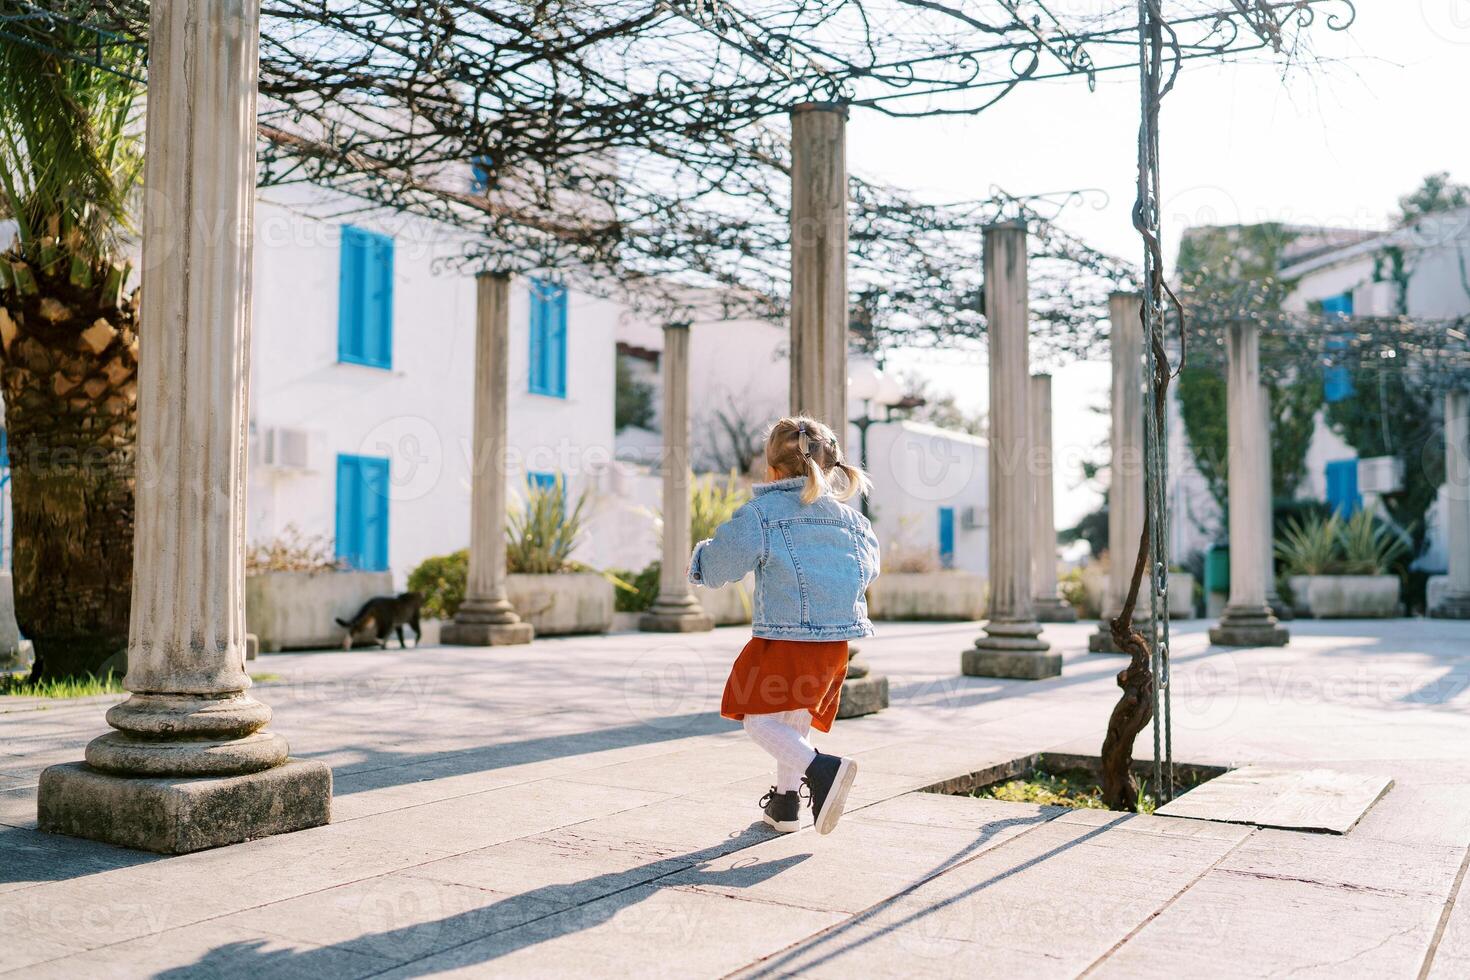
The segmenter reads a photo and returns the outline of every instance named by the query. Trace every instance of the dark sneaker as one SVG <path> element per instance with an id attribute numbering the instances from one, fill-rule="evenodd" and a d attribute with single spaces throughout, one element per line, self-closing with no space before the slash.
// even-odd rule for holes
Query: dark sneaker
<path id="1" fill-rule="evenodd" d="M 800 827 L 800 802 L 797 791 L 780 793 L 774 785 L 769 792 L 763 796 L 760 802 L 764 812 L 763 819 L 766 824 L 783 833 L 797 832 Z"/>
<path id="2" fill-rule="evenodd" d="M 816 831 L 824 835 L 830 833 L 836 826 L 844 810 L 848 795 L 857 771 L 856 761 L 819 752 L 806 771 L 804 782 L 808 786 Z"/>

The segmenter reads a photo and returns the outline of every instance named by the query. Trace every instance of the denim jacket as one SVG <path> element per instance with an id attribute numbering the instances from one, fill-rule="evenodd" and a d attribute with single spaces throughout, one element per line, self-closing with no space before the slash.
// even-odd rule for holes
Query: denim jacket
<path id="1" fill-rule="evenodd" d="M 715 537 L 697 543 L 690 561 L 689 582 L 714 588 L 738 580 L 754 569 L 756 586 L 753 608 L 753 636 L 766 638 L 814 641 L 843 640 L 873 635 L 865 598 L 866 587 L 879 575 L 879 546 L 868 520 L 854 509 L 825 494 L 809 505 L 799 499 L 806 479 L 799 477 L 755 485 L 752 498 L 715 532 Z"/>

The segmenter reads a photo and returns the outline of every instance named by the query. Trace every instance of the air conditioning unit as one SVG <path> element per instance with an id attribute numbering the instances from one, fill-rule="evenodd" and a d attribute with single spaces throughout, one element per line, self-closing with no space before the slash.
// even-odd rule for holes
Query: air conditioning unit
<path id="1" fill-rule="evenodd" d="M 960 525 L 963 530 L 976 530 L 986 526 L 988 520 L 985 508 L 976 506 L 967 506 L 962 509 Z"/>
<path id="2" fill-rule="evenodd" d="M 276 470 L 307 472 L 317 470 L 313 433 L 304 429 L 281 427 L 271 427 L 260 431 L 257 446 L 256 460 L 259 465 Z"/>
<path id="3" fill-rule="evenodd" d="M 1390 494 L 1402 490 L 1404 485 L 1404 471 L 1402 459 L 1392 456 L 1381 456 L 1370 458 L 1359 458 L 1357 466 L 1358 489 L 1360 493 Z"/>

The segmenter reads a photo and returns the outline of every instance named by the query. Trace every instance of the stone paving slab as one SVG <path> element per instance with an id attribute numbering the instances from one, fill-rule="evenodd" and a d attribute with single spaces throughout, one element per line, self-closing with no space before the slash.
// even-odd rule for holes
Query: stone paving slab
<path id="1" fill-rule="evenodd" d="M 856 755 L 861 766 L 849 813 L 834 835 L 777 836 L 754 820 L 771 766 L 716 709 L 724 669 L 746 637 L 734 628 L 666 643 L 634 634 L 537 642 L 523 648 L 268 656 L 261 667 L 287 679 L 261 688 L 295 753 L 337 766 L 338 822 L 328 827 L 187 856 L 131 862 L 122 851 L 34 833 L 34 776 L 43 761 L 72 761 L 104 726 L 105 703 L 0 714 L 0 807 L 0 841 L 0 937 L 0 971 L 23 976 L 420 976 L 444 970 L 470 976 L 775 974 L 801 968 L 830 975 L 1109 975 L 1253 976 L 1300 968 L 1308 975 L 1417 975 L 1438 935 L 1431 977 L 1465 976 L 1470 914 L 1455 884 L 1470 843 L 1470 717 L 1457 676 L 1470 676 L 1470 623 L 1296 623 L 1289 648 L 1227 652 L 1209 648 L 1199 624 L 1175 628 L 1175 756 L 1183 761 L 1332 769 L 1396 782 L 1345 837 L 1261 830 L 1245 825 L 1085 811 L 1055 813 L 1024 805 L 912 792 L 934 782 L 1042 751 L 1095 755 L 1116 694 L 1116 663 L 1084 654 L 1090 623 L 1046 628 L 1067 663 L 1062 677 L 1037 683 L 958 677 L 956 651 L 974 639 L 975 625 L 883 624 L 863 652 L 893 683 L 892 708 L 815 737 L 823 749 Z M 646 690 L 648 678 L 682 677 L 675 689 Z"/>
<path id="2" fill-rule="evenodd" d="M 1377 775 L 1344 773 L 1326 769 L 1288 770 L 1263 766 L 1248 766 L 1226 773 L 1188 791 L 1155 811 L 1162 816 L 1211 820 L 1267 827 L 1343 834 L 1349 831 L 1393 785 L 1393 779 Z"/>

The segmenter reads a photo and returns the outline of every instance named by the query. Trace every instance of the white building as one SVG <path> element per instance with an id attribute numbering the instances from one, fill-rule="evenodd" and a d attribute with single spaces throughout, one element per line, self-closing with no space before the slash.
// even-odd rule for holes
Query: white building
<path id="1" fill-rule="evenodd" d="M 1466 257 L 1470 252 L 1470 208 L 1425 217 L 1409 227 L 1371 236 L 1346 230 L 1334 235 L 1330 230 L 1309 241 L 1310 247 L 1290 250 L 1277 276 L 1294 286 L 1284 305 L 1288 311 L 1338 313 L 1347 316 L 1388 316 L 1404 314 L 1423 318 L 1452 318 L 1470 314 L 1470 280 L 1465 279 Z M 1176 410 L 1171 423 L 1171 501 L 1174 518 L 1172 557 L 1181 561 L 1192 551 L 1208 547 L 1218 535 L 1220 515 L 1202 477 L 1197 472 Z M 1330 427 L 1320 410 L 1306 456 L 1306 472 L 1296 496 L 1337 505 L 1372 504 L 1372 494 L 1359 475 L 1375 468 L 1361 466 L 1355 449 Z M 1428 547 L 1415 566 L 1426 571 L 1442 571 L 1448 566 L 1443 539 L 1443 488 L 1440 499 L 1427 513 Z M 1326 376 L 1326 401 L 1346 396 L 1342 380 Z"/>

